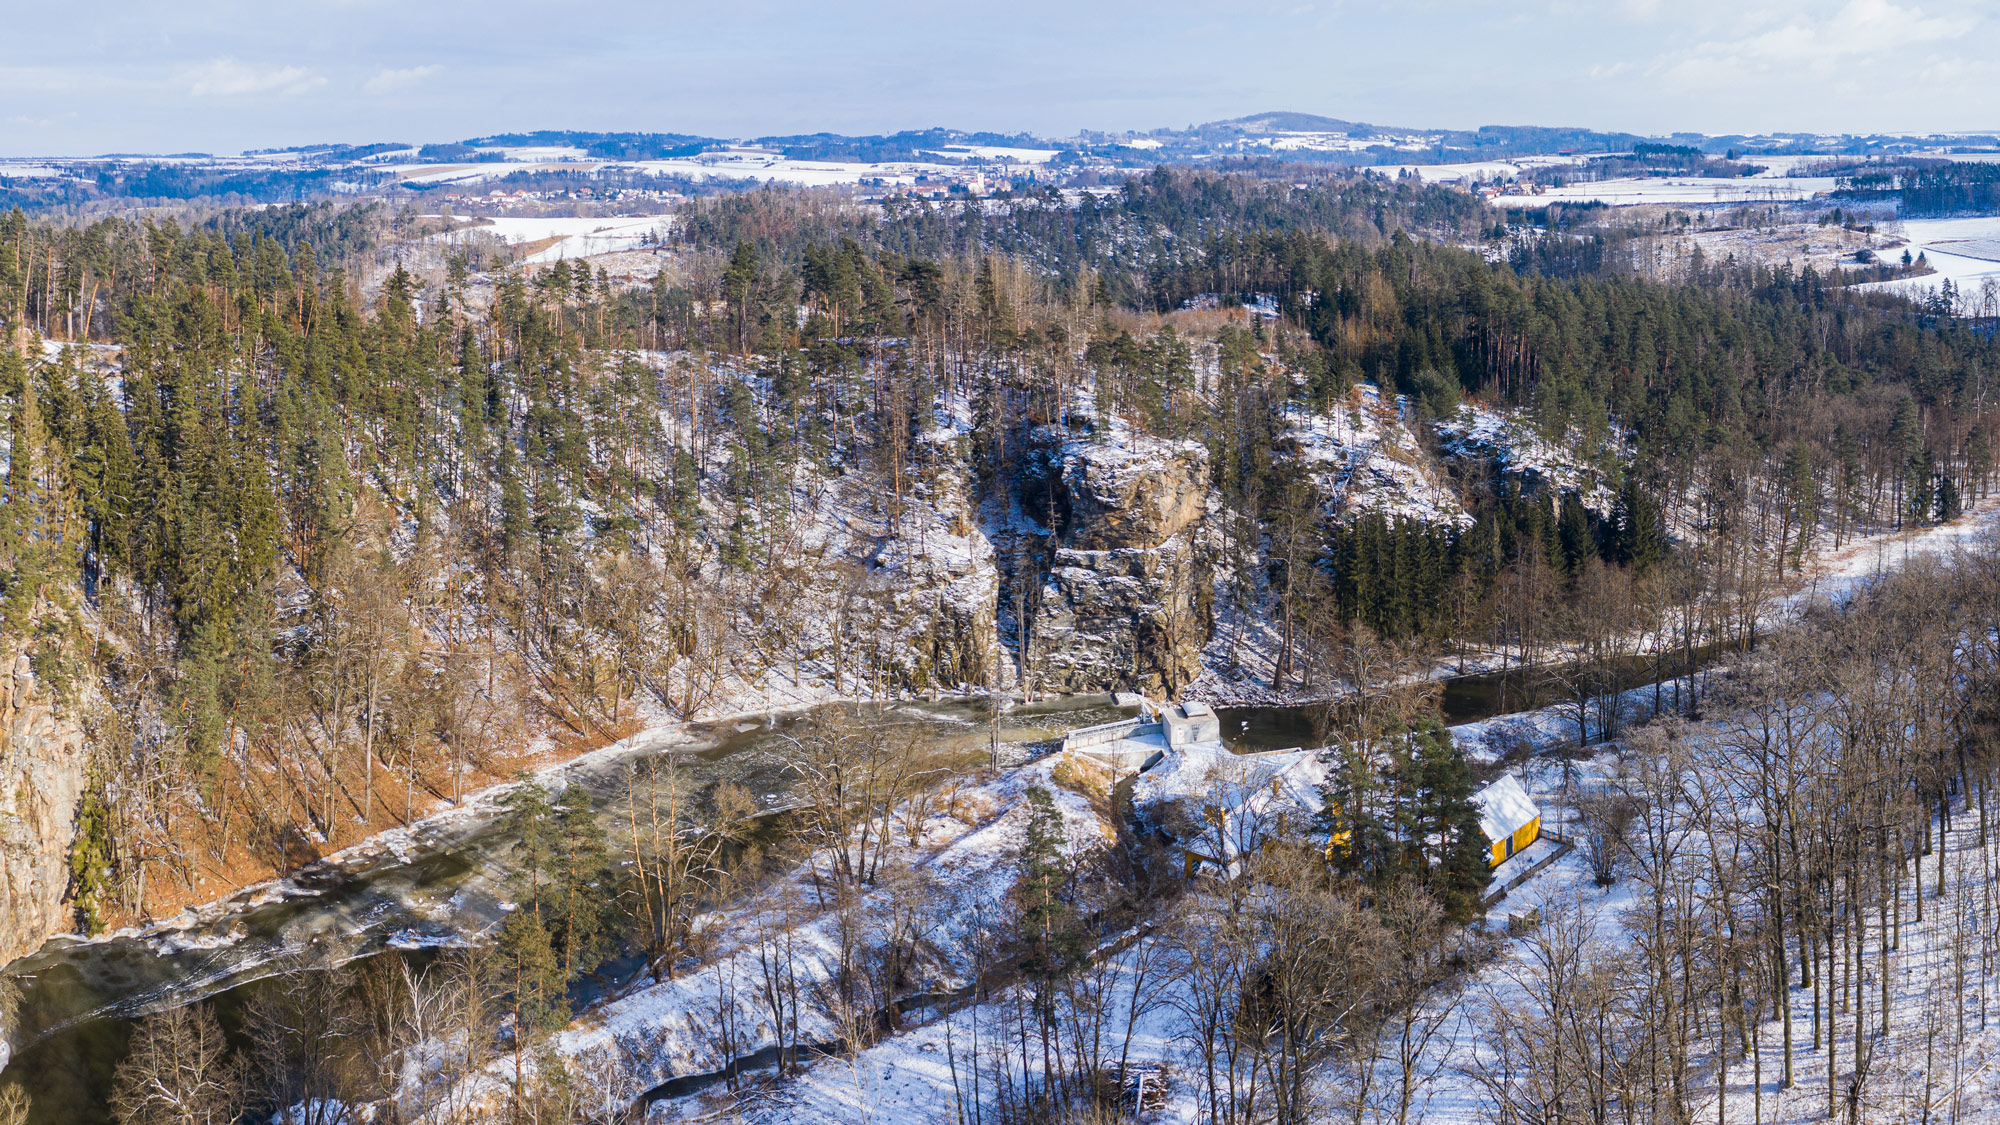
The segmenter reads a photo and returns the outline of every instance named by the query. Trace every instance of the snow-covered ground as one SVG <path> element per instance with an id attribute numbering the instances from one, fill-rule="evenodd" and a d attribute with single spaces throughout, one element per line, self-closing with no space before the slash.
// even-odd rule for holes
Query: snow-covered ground
<path id="1" fill-rule="evenodd" d="M 1962 940 L 1976 947 L 1985 888 L 1977 816 L 1958 816 L 1943 837 L 1945 879 L 1941 891 L 1928 876 L 1939 868 L 1936 856 L 1925 858 L 1924 919 L 1918 922 L 1908 883 L 1901 888 L 1900 938 L 1890 957 L 1888 1035 L 1868 1035 L 1875 1064 L 1863 1121 L 1944 1120 L 1990 1122 L 2000 1119 L 2000 1024 L 1982 1014 L 1996 983 L 1982 969 L 1976 951 L 1968 960 L 1963 1014 L 1953 1010 L 1955 959 Z M 1535 948 L 1524 936 L 1504 942 L 1498 958 L 1445 1000 L 1442 1031 L 1422 1060 L 1422 1120 L 1440 1125 L 1493 1121 L 1498 1110 L 1489 1087 L 1473 1075 L 1483 1067 L 1498 1067 L 1486 1016 L 1492 1009 L 1529 1009 L 1527 982 L 1536 978 Z M 1750 1058 L 1731 1061 L 1726 1119 L 1786 1125 L 1827 1120 L 1826 1051 L 1813 1051 L 1813 990 L 1792 988 L 1793 1086 L 1781 1085 L 1784 1033 L 1780 1020 L 1767 1018 L 1755 1029 L 1763 1082 L 1760 1099 Z M 1633 939 L 1625 919 L 1637 901 L 1631 877 L 1600 889 L 1580 849 L 1556 861 L 1492 908 L 1485 922 L 1490 930 L 1504 931 L 1510 918 L 1569 916 L 1592 936 L 1603 955 L 1629 953 Z M 1527 772 L 1549 828 L 1563 828 L 1567 811 L 1560 802 L 1562 779 L 1552 762 Z M 1871 1004 L 1881 994 L 1879 929 L 1870 926 L 1867 953 L 1872 1027 L 1880 1021 Z M 1695 1079 L 1697 1121 L 1716 1115 L 1714 1073 L 1711 1067 Z M 1843 1100 L 1853 1066 L 1844 1016 L 1837 1083 Z M 1577 766 L 1583 783 L 1608 771 L 1613 759 L 1603 758 Z M 1962 1046 L 1952 1040 L 1960 1013 L 1971 1031 Z M 1714 731 L 1697 728 L 1691 738 L 1714 738 Z"/>
<path id="2" fill-rule="evenodd" d="M 481 231 L 511 246 L 559 239 L 524 259 L 528 264 L 544 264 L 567 258 L 573 259 L 634 249 L 665 237 L 672 225 L 671 216 L 639 216 L 635 217 L 497 217 L 476 221 L 471 225 L 433 236 L 435 240 L 452 241 Z"/>
<path id="3" fill-rule="evenodd" d="M 1944 281 L 1950 279 L 1959 290 L 1961 303 L 1982 301 L 1982 288 L 1990 281 L 2000 286 L 2000 216 L 1962 218 L 1902 220 L 1899 224 L 1906 248 L 1914 256 L 1921 253 L 1935 272 L 1931 275 L 1870 283 L 1855 287 L 1896 293 L 1908 297 L 1921 297 L 1939 289 Z M 1885 261 L 1900 257 L 1900 248 L 1891 245 L 1879 254 Z M 2000 307 L 1986 312 L 1976 307 L 1972 311 L 1988 315 L 2000 314 Z"/>
<path id="4" fill-rule="evenodd" d="M 2000 978 L 1988 977 L 1976 952 L 1988 898 L 1976 815 L 1962 815 L 1942 837 L 1944 880 L 1926 877 L 1922 921 L 1905 883 L 1898 941 L 1887 960 L 1888 1034 L 1877 1034 L 1880 1016 L 1871 1010 L 1868 1036 L 1875 1061 L 1863 1120 L 2000 1122 L 2000 1024 L 1984 1014 Z M 1639 889 L 1630 871 L 1609 888 L 1599 887 L 1581 848 L 1526 874 L 1557 850 L 1546 838 L 1495 869 L 1496 887 L 1524 874 L 1527 880 L 1489 908 L 1483 927 L 1497 938 L 1497 955 L 1465 979 L 1433 994 L 1423 1008 L 1437 1030 L 1417 1054 L 1411 1120 L 1443 1125 L 1472 1125 L 1500 1118 L 1491 1083 L 1479 1077 L 1504 1065 L 1493 1049 L 1492 1014 L 1527 1010 L 1538 957 L 1531 924 L 1517 933 L 1509 923 L 1524 918 L 1579 927 L 1589 933 L 1593 956 L 1617 956 L 1632 950 L 1627 915 L 1639 902 Z M 746 1122 L 857 1121 L 886 1125 L 955 1120 L 970 1097 L 970 1045 L 976 1032 L 1006 1041 L 1022 997 L 1004 989 L 984 1003 L 927 1019 L 852 1056 L 817 1059 L 796 1076 L 741 1101 L 722 1093 L 655 1104 L 649 1122 L 702 1121 L 729 1106 Z M 1134 1065 L 1174 1076 L 1163 1100 L 1142 1119 L 1157 1125 L 1192 1125 L 1207 1119 L 1199 1094 L 1198 1063 L 1180 1036 L 1176 984 L 1140 999 L 1137 968 L 1156 938 L 1146 937 L 1105 961 L 1102 1003 L 1117 1038 L 1134 1014 L 1129 1042 L 1113 1043 L 1112 1058 L 1127 1050 Z M 1729 1068 L 1726 1119 L 1789 1125 L 1826 1119 L 1827 1052 L 1813 1050 L 1813 991 L 1792 989 L 1793 1085 L 1781 1088 L 1784 1027 L 1768 1017 L 1755 1030 L 1761 1089 L 1749 1058 L 1735 1059 Z M 1517 775 L 1541 809 L 1546 829 L 1574 833 L 1564 782 L 1591 787 L 1617 768 L 1614 754 L 1566 766 L 1549 759 L 1532 760 Z M 1198 754 L 1154 784 L 1152 796 L 1206 792 Z M 1714 1070 L 1702 1056 L 1690 1061 L 1697 1120 L 1717 1112 Z M 1401 1068 L 1394 1040 L 1381 1044 L 1373 1089 L 1393 1099 Z M 1321 1077 L 1329 1101 L 1339 1105 L 1355 1089 L 1353 1056 Z M 1871 925 L 1866 952 L 1869 997 L 1882 995 L 1880 929 Z M 1842 1097 L 1852 1069 L 1848 1017 L 1844 1017 L 1836 1086 Z M 1271 755 L 1259 779 L 1282 781 L 1292 755 Z M 1717 727 L 1696 727 L 1684 733 L 1698 745 L 1719 737 Z M 1927 875 L 1940 869 L 1938 857 L 1923 858 Z"/>
<path id="5" fill-rule="evenodd" d="M 1347 132 L 1308 131 L 1285 131 L 1244 137 L 1239 143 L 1246 148 L 1263 148 L 1275 151 L 1363 152 L 1382 147 L 1400 151 L 1419 152 L 1433 148 L 1440 140 L 1435 134 L 1396 134 L 1369 132 L 1362 136 Z"/>
<path id="6" fill-rule="evenodd" d="M 1029 164 L 1045 164 L 1059 154 L 1059 149 L 1039 149 L 970 145 L 953 145 L 939 151 L 940 155 L 960 159 L 970 158 L 974 159 Z"/>
<path id="7" fill-rule="evenodd" d="M 1958 552 L 1988 547 L 2000 538 L 2000 504 L 1990 501 L 1983 507 L 1952 522 L 1856 538 L 1837 549 L 1820 550 L 1811 555 L 1805 574 L 1797 589 L 1780 598 L 1770 622 L 1775 624 L 1814 601 L 1822 599 L 1836 605 L 1844 604 L 1857 590 L 1920 559 L 1945 559 Z"/>
<path id="8" fill-rule="evenodd" d="M 960 1115 L 972 1102 L 972 1048 L 984 1037 L 978 1064 L 990 1068 L 994 1040 L 1005 1044 L 1015 1030 L 1013 1019 L 1023 998 L 1011 988 L 987 1002 L 954 1011 L 879 1042 L 849 1058 L 816 1059 L 781 1086 L 741 1100 L 722 1091 L 699 1097 L 654 1103 L 645 1120 L 651 1125 L 729 1120 L 766 1125 L 801 1122 L 837 1123 L 864 1122 L 874 1125 L 933 1125 L 970 1119 Z M 1180 1058 L 1175 1014 L 1154 996 L 1134 1003 L 1141 979 L 1136 971 L 1155 939 L 1147 938 L 1107 961 L 1103 1001 L 1117 1037 L 1112 1054 L 1125 1045 L 1125 1016 L 1136 1013 L 1128 1045 L 1135 1066 Z M 1154 968 L 1152 989 L 1157 990 L 1158 968 Z M 1169 1117 L 1151 1120 L 1191 1120 Z"/>
<path id="9" fill-rule="evenodd" d="M 974 945 L 999 924 L 1032 811 L 1024 796 L 1033 785 L 1049 790 L 1073 849 L 1110 840 L 1113 831 L 1087 798 L 1055 781 L 1056 757 L 1005 772 L 937 804 L 915 831 L 918 843 L 910 845 L 911 825 L 898 821 L 888 863 L 898 874 L 862 891 L 846 911 L 819 908 L 808 870 L 803 866 L 727 916 L 709 919 L 716 954 L 699 967 L 668 981 L 659 981 L 600 1006 L 549 1041 L 547 1056 L 581 1069 L 606 1056 L 618 1058 L 623 1098 L 633 1098 L 675 1077 L 719 1072 L 731 1061 L 777 1045 L 777 1030 L 769 1010 L 774 991 L 759 984 L 775 971 L 785 974 L 784 990 L 804 997 L 788 1020 L 785 1042 L 800 1045 L 836 1042 L 848 1033 L 827 1003 L 840 969 L 842 942 L 853 942 L 857 926 L 876 936 L 887 915 L 910 907 L 896 896 L 919 883 L 933 900 L 914 940 L 921 949 L 911 984 L 920 990 L 947 991 L 964 985 L 975 972 Z M 502 1058 L 452 1096 L 454 1104 L 502 1104 L 514 1084 L 513 1060 Z M 727 1015 L 737 1028 L 732 1051 L 718 1042 Z"/>
<path id="10" fill-rule="evenodd" d="M 1587 163 L 1593 156 L 1548 154 L 1519 157 L 1501 161 L 1483 161 L 1431 164 L 1383 165 L 1373 171 L 1391 176 L 1414 175 L 1427 183 L 1469 185 L 1482 182 L 1499 182 L 1512 179 L 1529 169 L 1541 167 L 1571 167 Z"/>
<path id="11" fill-rule="evenodd" d="M 1782 178 L 1630 177 L 1544 188 L 1536 194 L 1499 196 L 1492 201 L 1505 208 L 1533 208 L 1555 203 L 1601 202 L 1615 206 L 1646 204 L 1678 204 L 1687 205 L 1798 201 L 1835 190 L 1838 182 L 1832 177 L 1798 177 Z"/>
<path id="12" fill-rule="evenodd" d="M 1455 417 L 1437 423 L 1445 454 L 1492 458 L 1503 472 L 1539 481 L 1561 494 L 1575 493 L 1586 507 L 1605 517 L 1611 513 L 1615 499 L 1607 477 L 1571 446 L 1548 441 L 1522 414 L 1500 412 L 1471 402 L 1461 406 Z M 1614 455 L 1623 452 L 1614 448 L 1605 451 Z"/>
<path id="13" fill-rule="evenodd" d="M 1291 406 L 1286 413 L 1287 426 L 1281 439 L 1317 479 L 1322 494 L 1330 497 L 1334 516 L 1344 519 L 1368 513 L 1450 526 L 1466 526 L 1473 522 L 1408 423 L 1409 406 L 1402 396 L 1387 399 L 1373 383 L 1355 387 L 1345 408 L 1324 416 Z"/>
<path id="14" fill-rule="evenodd" d="M 553 157 L 530 154 L 556 150 L 511 150 L 508 160 L 452 164 L 409 164 L 389 168 L 401 182 L 421 184 L 472 184 L 526 172 L 557 172 L 592 175 L 604 172 L 636 173 L 696 180 L 743 180 L 790 183 L 810 187 L 868 182 L 904 186 L 916 183 L 920 177 L 947 178 L 964 173 L 963 159 L 984 157 L 980 151 L 941 153 L 958 159 L 950 162 L 906 161 L 879 163 L 797 160 L 764 149 L 724 149 L 695 156 L 622 161 L 585 158 L 582 154 Z M 993 150 L 993 158 L 1021 164 L 1040 164 L 1055 154 L 1020 149 L 1020 157 L 996 155 L 1014 150 Z"/>

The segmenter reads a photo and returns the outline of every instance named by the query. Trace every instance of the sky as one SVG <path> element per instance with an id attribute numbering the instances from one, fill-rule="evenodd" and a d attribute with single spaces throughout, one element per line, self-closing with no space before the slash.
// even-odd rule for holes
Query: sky
<path id="1" fill-rule="evenodd" d="M 1645 133 L 2000 131 L 2000 0 L 1195 0 L 1016 0 L 976 4 L 955 0 L 596 0 L 586 5 L 543 0 L 102 0 L 89 5 L 10 2 L 0 13 L 0 156 L 216 152 L 328 142 L 429 142 L 532 129 L 674 132 L 731 137 L 807 132 L 875 133 L 934 126 L 1067 137 L 1082 129 L 1143 131 L 1284 109 L 1385 125 L 1464 128 L 1485 124 L 1567 125 Z"/>

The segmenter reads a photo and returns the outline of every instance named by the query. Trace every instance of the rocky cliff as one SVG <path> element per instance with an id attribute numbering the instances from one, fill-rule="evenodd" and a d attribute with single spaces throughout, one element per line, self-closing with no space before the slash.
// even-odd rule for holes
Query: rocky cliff
<path id="1" fill-rule="evenodd" d="M 1199 540 L 1208 501 L 1208 457 L 1202 445 L 1126 434 L 1110 441 L 1072 441 L 1062 444 L 1053 507 L 1058 516 L 1030 630 L 1029 662 L 1037 690 L 1072 692 L 1119 690 L 1171 696 L 1200 674 L 1200 654 L 1211 632 L 1209 585 Z"/>
<path id="2" fill-rule="evenodd" d="M 27 655 L 12 646 L 0 648 L 0 965 L 38 948 L 48 936 L 72 928 L 66 901 L 74 819 L 86 782 L 85 737 L 74 716 L 35 675 Z"/>
<path id="3" fill-rule="evenodd" d="M 951 691 L 964 686 L 985 687 L 996 683 L 996 611 L 999 583 L 993 545 L 977 524 L 969 499 L 970 485 L 963 468 L 950 465 L 918 483 L 897 534 L 878 537 L 860 560 L 869 579 L 862 591 L 873 637 L 878 632 L 893 641 L 870 652 L 901 689 L 916 692 Z"/>

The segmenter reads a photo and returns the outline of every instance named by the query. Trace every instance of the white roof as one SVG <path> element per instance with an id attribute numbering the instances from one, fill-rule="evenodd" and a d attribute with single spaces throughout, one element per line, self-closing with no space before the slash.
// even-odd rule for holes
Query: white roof
<path id="1" fill-rule="evenodd" d="M 1512 835 L 1539 817 L 1539 809 L 1513 775 L 1505 775 L 1477 793 L 1473 799 L 1480 810 L 1482 830 L 1490 841 L 1497 842 Z"/>
<path id="2" fill-rule="evenodd" d="M 1158 765 L 1139 776 L 1132 799 L 1142 807 L 1164 800 L 1185 800 L 1199 808 L 1215 808 L 1226 818 L 1221 841 L 1205 836 L 1203 843 L 1212 846 L 1220 842 L 1224 855 L 1212 858 L 1228 863 L 1260 846 L 1282 815 L 1298 826 L 1310 821 L 1320 808 L 1319 788 L 1326 778 L 1325 768 L 1314 752 L 1301 750 L 1267 753 L 1253 757 L 1236 755 L 1218 742 L 1197 742 L 1169 748 Z"/>

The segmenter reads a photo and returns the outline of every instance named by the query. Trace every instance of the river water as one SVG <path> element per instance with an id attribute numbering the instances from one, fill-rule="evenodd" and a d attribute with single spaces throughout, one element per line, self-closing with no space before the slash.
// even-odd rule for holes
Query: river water
<path id="1" fill-rule="evenodd" d="M 227 1018 L 242 999 L 242 990 L 307 951 L 329 951 L 343 959 L 371 956 L 388 948 L 431 949 L 484 931 L 501 920 L 513 869 L 511 839 L 503 821 L 465 816 L 424 825 L 405 848 L 345 866 L 329 864 L 290 881 L 287 892 L 230 911 L 218 921 L 163 937 L 123 937 L 85 942 L 62 938 L 0 970 L 0 982 L 19 991 L 12 1041 L 16 1052 L 0 1081 L 25 1085 L 35 1102 L 31 1123 L 89 1123 L 109 1120 L 103 1100 L 129 1039 L 132 1021 L 153 1011 L 211 998 Z M 769 807 L 784 804 L 790 780 L 785 768 L 785 741 L 810 711 L 695 725 L 685 738 L 651 741 L 640 735 L 622 752 L 595 755 L 571 766 L 567 776 L 589 790 L 617 850 L 630 799 L 647 794 L 628 785 L 636 761 L 671 753 L 691 788 L 726 780 L 743 786 Z M 916 725 L 941 748 L 983 753 L 996 726 L 1005 763 L 1027 760 L 1069 729 L 1129 715 L 1106 696 L 1079 696 L 1004 708 L 997 721 L 983 699 L 859 707 L 881 719 Z M 1311 705 L 1218 708 L 1224 737 L 1241 751 L 1317 745 L 1327 741 L 1326 708 Z M 1545 705 L 1552 697 L 1526 673 L 1508 672 L 1445 680 L 1442 705 L 1448 723 L 1467 722 Z"/>

